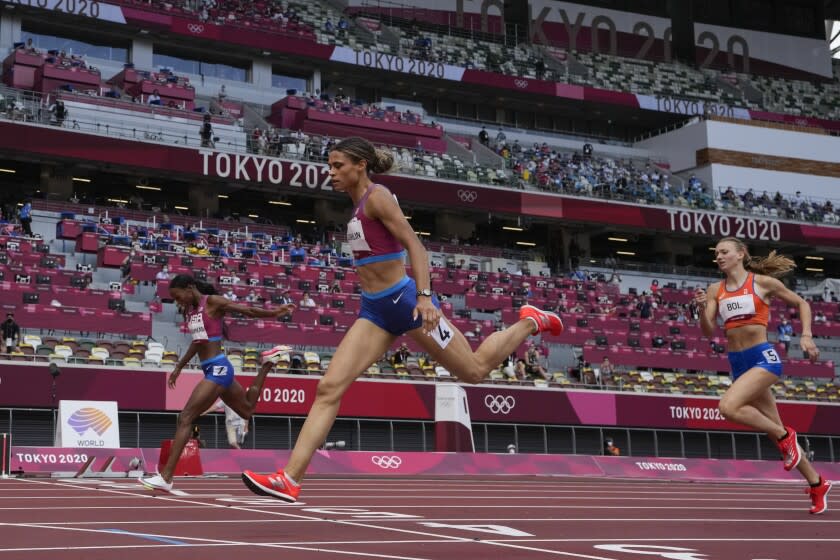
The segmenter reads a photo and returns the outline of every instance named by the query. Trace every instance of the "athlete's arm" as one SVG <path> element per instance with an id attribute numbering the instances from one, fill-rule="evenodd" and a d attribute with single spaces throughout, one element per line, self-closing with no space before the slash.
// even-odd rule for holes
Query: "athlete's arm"
<path id="1" fill-rule="evenodd" d="M 700 318 L 700 324 L 703 334 L 708 337 L 713 337 L 717 324 L 716 318 L 718 311 L 717 295 L 720 285 L 720 281 L 709 285 L 706 291 L 699 288 L 695 291 L 694 301 L 701 307 Z"/>
<path id="2" fill-rule="evenodd" d="M 812 333 L 812 317 L 810 304 L 797 294 L 789 289 L 779 280 L 770 276 L 760 275 L 755 275 L 755 282 L 767 297 L 776 297 L 789 305 L 798 307 L 798 313 L 802 326 L 802 331 L 800 334 L 800 345 L 802 349 L 812 361 L 816 361 L 819 355 L 819 351 L 814 343 Z"/>
<path id="3" fill-rule="evenodd" d="M 210 296 L 207 302 L 209 315 L 216 317 L 231 312 L 239 313 L 246 317 L 255 318 L 270 318 L 279 317 L 291 313 L 295 308 L 295 304 L 283 304 L 278 307 L 268 309 L 249 306 L 237 303 L 220 296 Z"/>
<path id="4" fill-rule="evenodd" d="M 167 383 L 170 388 L 174 390 L 177 379 L 179 376 L 183 367 L 187 364 L 198 351 L 201 343 L 193 341 L 170 374 Z"/>

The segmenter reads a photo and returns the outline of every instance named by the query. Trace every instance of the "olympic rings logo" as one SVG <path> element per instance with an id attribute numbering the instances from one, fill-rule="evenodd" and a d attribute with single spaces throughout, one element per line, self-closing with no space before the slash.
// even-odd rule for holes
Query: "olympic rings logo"
<path id="1" fill-rule="evenodd" d="M 375 465 L 383 469 L 398 469 L 402 463 L 402 459 L 398 456 L 371 456 L 371 462 Z"/>
<path id="2" fill-rule="evenodd" d="M 529 85 L 529 84 L 528 80 L 520 79 L 515 79 L 514 82 L 515 86 L 521 89 L 526 89 Z"/>
<path id="3" fill-rule="evenodd" d="M 463 202 L 471 203 L 476 201 L 478 197 L 478 193 L 476 191 L 463 189 L 458 189 L 457 194 L 458 198 Z"/>
<path id="4" fill-rule="evenodd" d="M 485 396 L 484 403 L 487 408 L 494 414 L 509 414 L 515 406 L 516 402 L 514 396 L 492 395 L 489 394 Z"/>
<path id="5" fill-rule="evenodd" d="M 204 26 L 200 24 L 188 24 L 187 27 L 188 31 L 195 34 L 199 34 L 203 33 L 204 29 Z"/>

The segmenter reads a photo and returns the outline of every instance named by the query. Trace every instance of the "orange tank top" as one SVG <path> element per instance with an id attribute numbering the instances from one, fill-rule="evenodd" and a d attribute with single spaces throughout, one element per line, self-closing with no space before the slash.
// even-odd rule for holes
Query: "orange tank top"
<path id="1" fill-rule="evenodd" d="M 727 330 L 748 325 L 760 325 L 766 328 L 768 324 L 770 311 L 769 306 L 755 293 L 755 273 L 749 273 L 743 285 L 734 291 L 727 290 L 725 280 L 721 281 L 717 295 L 718 313 L 724 321 L 724 329 Z"/>

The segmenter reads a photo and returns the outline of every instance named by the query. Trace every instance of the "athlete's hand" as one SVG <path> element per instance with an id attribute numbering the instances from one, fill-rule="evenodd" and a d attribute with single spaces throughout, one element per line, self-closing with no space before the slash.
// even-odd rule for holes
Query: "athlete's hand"
<path id="1" fill-rule="evenodd" d="M 428 334 L 438 327 L 441 315 L 439 310 L 433 303 L 431 298 L 421 296 L 418 298 L 418 302 L 413 312 L 413 318 L 416 320 L 419 316 L 423 322 L 422 329 Z"/>
<path id="2" fill-rule="evenodd" d="M 274 309 L 276 317 L 281 317 L 286 315 L 290 315 L 296 308 L 295 304 L 284 304 Z"/>
<path id="3" fill-rule="evenodd" d="M 170 374 L 168 380 L 168 386 L 171 390 L 175 388 L 177 379 L 181 372 L 181 368 L 175 368 Z"/>
<path id="4" fill-rule="evenodd" d="M 696 288 L 694 292 L 694 301 L 697 305 L 702 307 L 706 305 L 707 299 L 707 293 L 705 289 L 700 288 Z"/>
<path id="5" fill-rule="evenodd" d="M 813 337 L 809 335 L 802 335 L 800 338 L 800 346 L 804 353 L 807 355 L 811 362 L 816 362 L 819 357 L 819 350 L 816 346 L 813 340 Z"/>

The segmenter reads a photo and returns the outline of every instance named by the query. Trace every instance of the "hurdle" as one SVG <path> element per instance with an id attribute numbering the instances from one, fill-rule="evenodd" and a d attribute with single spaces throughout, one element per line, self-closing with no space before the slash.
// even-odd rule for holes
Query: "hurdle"
<path id="1" fill-rule="evenodd" d="M 104 462 L 96 467 L 95 463 L 99 458 L 91 456 L 75 471 L 60 471 L 51 473 L 51 478 L 61 478 L 63 479 L 72 478 L 135 478 L 143 475 L 144 471 L 135 469 L 134 466 L 130 465 L 130 470 L 124 471 L 113 471 L 112 467 L 116 459 L 116 456 L 109 456 L 104 458 Z"/>
<path id="2" fill-rule="evenodd" d="M 11 465 L 11 434 L 7 433 L 0 433 L 0 478 L 9 478 Z"/>

